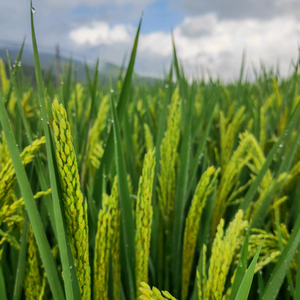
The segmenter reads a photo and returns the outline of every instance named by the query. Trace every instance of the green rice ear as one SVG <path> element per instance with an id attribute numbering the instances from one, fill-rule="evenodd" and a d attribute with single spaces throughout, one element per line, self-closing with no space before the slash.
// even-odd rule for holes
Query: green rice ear
<path id="1" fill-rule="evenodd" d="M 151 232 L 153 213 L 153 209 L 151 203 L 155 161 L 155 151 L 150 149 L 145 156 L 142 175 L 139 181 L 139 185 L 137 201 L 136 208 L 136 222 L 135 245 L 136 266 L 135 269 L 137 292 L 138 295 L 138 286 L 141 281 L 148 281 L 148 262 L 150 247 Z"/>
<path id="2" fill-rule="evenodd" d="M 53 121 L 57 161 L 60 175 L 64 209 L 65 213 L 67 230 L 70 242 L 70 245 L 76 268 L 79 286 L 81 291 L 81 295 L 83 299 L 89 300 L 91 292 L 90 287 L 90 275 L 89 252 L 87 213 L 87 208 L 83 201 L 83 196 L 80 187 L 80 183 L 78 171 L 76 155 L 73 147 L 70 127 L 64 107 L 55 100 L 53 103 Z"/>

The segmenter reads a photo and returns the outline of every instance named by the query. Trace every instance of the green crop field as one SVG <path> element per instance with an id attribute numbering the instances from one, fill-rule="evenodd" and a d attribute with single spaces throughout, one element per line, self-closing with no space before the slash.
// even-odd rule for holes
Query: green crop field
<path id="1" fill-rule="evenodd" d="M 152 84 L 132 80 L 141 22 L 138 28 L 127 69 L 121 68 L 118 83 L 102 87 L 98 82 L 98 61 L 92 76 L 87 66 L 87 84 L 76 82 L 76 69 L 71 61 L 64 71 L 61 86 L 56 88 L 51 81 L 43 81 L 31 11 L 31 24 L 37 88 L 29 87 L 23 79 L 21 62 L 23 46 L 13 67 L 8 57 L 7 75 L 4 63 L 0 61 L 0 299 L 111 300 L 158 299 L 206 300 L 285 299 L 300 299 L 300 258 L 298 254 L 300 239 L 300 90 L 299 61 L 293 63 L 291 75 L 285 78 L 263 66 L 255 72 L 255 81 L 244 80 L 244 62 L 241 67 L 240 79 L 226 84 L 219 80 L 188 80 L 177 58 L 175 43 L 173 61 L 165 78 Z"/>

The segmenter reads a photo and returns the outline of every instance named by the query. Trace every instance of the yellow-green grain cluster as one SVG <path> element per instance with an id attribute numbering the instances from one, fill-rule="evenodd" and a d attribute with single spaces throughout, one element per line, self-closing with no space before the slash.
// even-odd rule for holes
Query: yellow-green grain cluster
<path id="1" fill-rule="evenodd" d="M 178 159 L 178 154 L 177 149 L 179 141 L 180 135 L 181 106 L 181 104 L 179 97 L 179 91 L 177 87 L 173 94 L 169 110 L 169 113 L 167 123 L 167 128 L 164 135 L 160 148 L 160 173 L 158 177 L 159 184 L 158 191 L 158 198 L 162 216 L 165 223 L 166 227 L 165 229 L 167 233 L 170 231 L 170 226 L 172 221 L 174 208 L 175 187 L 176 181 L 176 172 L 175 172 Z"/>
<path id="2" fill-rule="evenodd" d="M 149 150 L 154 148 L 153 136 L 152 135 L 148 124 L 145 123 L 144 125 L 145 139 L 146 150 L 149 151 Z"/>
<path id="3" fill-rule="evenodd" d="M 104 299 L 102 300 L 108 299 L 108 285 L 109 263 L 110 256 L 111 238 L 111 216 L 110 212 L 112 203 L 112 199 L 107 194 L 103 194 L 102 207 L 99 213 L 98 219 L 98 223 L 97 232 L 95 240 L 95 246 L 94 269 L 94 298 L 99 300 Z"/>
<path id="4" fill-rule="evenodd" d="M 7 162 L 10 158 L 9 154 L 5 137 L 3 130 L 0 135 L 2 142 L 0 144 L 0 173 Z"/>
<path id="5" fill-rule="evenodd" d="M 3 154 L 6 158 L 1 161 L 6 164 L 4 164 L 1 169 L 0 175 L 0 243 L 0 247 L 6 240 L 12 246 L 18 249 L 19 248 L 19 244 L 15 238 L 11 233 L 17 227 L 21 228 L 23 219 L 22 208 L 24 204 L 23 198 L 19 199 L 18 200 L 13 190 L 16 183 L 16 177 L 15 170 L 13 166 L 12 161 L 9 157 L 7 151 L 7 147 L 5 141 L 4 134 L 2 137 L 4 144 L 1 149 Z M 26 147 L 20 155 L 23 165 L 29 164 L 33 159 L 34 155 L 45 142 L 45 138 L 43 137 L 40 139 L 36 140 L 30 145 Z M 1 247 L 0 252 L 0 257 L 1 259 L 3 249 Z M 1 226 L 5 223 L 6 225 L 5 230 Z"/>
<path id="6" fill-rule="evenodd" d="M 253 258 L 259 246 L 263 242 L 262 249 L 256 265 L 255 272 L 257 272 L 270 263 L 276 263 L 278 260 L 281 254 L 279 238 L 277 232 L 273 233 L 264 230 L 255 228 L 251 230 L 250 240 L 248 250 L 248 259 Z M 290 235 L 285 225 L 286 224 L 281 224 L 280 227 L 281 240 L 284 246 L 286 245 L 289 239 Z M 297 271 L 297 255 L 295 255 L 290 266 L 293 271 Z"/>
<path id="7" fill-rule="evenodd" d="M 228 205 L 231 204 L 231 201 L 248 187 L 250 182 L 241 187 L 239 185 L 239 178 L 241 171 L 246 164 L 251 158 L 249 152 L 250 145 L 251 141 L 251 134 L 246 134 L 244 135 L 240 135 L 240 141 L 239 145 L 224 168 L 226 169 L 222 171 L 221 179 L 217 189 L 212 220 L 211 231 L 212 238 L 215 234 L 216 229 Z"/>
<path id="8" fill-rule="evenodd" d="M 109 98 L 108 96 L 104 96 L 101 101 L 97 116 L 93 125 L 89 133 L 88 158 L 88 165 L 94 167 L 92 168 L 97 169 L 100 165 L 100 160 L 103 154 L 103 150 L 102 145 L 99 140 L 99 138 L 101 134 L 105 127 L 105 123 L 107 118 L 107 113 L 109 109 Z"/>
<path id="9" fill-rule="evenodd" d="M 0 59 L 0 74 L 2 90 L 2 94 L 5 95 L 5 93 L 7 90 L 9 82 L 7 78 L 5 69 L 5 65 L 2 59 Z"/>
<path id="10" fill-rule="evenodd" d="M 120 282 L 121 278 L 120 267 L 120 213 L 118 201 L 117 178 L 115 178 L 111 196 L 103 193 L 102 208 L 99 212 L 97 231 L 95 241 L 94 271 L 94 299 L 108 299 L 108 290 L 109 262 L 111 256 L 112 263 L 113 293 L 116 300 L 120 299 Z"/>
<path id="11" fill-rule="evenodd" d="M 165 291 L 159 291 L 156 287 L 152 287 L 152 291 L 148 284 L 144 282 L 141 282 L 140 285 L 141 287 L 139 288 L 142 294 L 139 298 L 143 300 L 165 300 L 163 299 L 177 300 L 176 298 L 172 296 L 169 292 Z"/>
<path id="12" fill-rule="evenodd" d="M 239 127 L 242 122 L 244 118 L 244 114 L 245 108 L 243 105 L 235 114 L 231 122 L 229 123 L 231 114 L 229 113 L 227 118 L 225 118 L 223 113 L 221 110 L 220 115 L 220 136 L 221 158 L 221 171 L 223 175 L 225 172 L 225 167 L 229 161 L 233 147 L 234 143 L 235 136 L 238 131 Z"/>
<path id="13" fill-rule="evenodd" d="M 135 268 L 136 284 L 137 289 L 140 282 L 144 281 L 148 282 L 148 263 L 150 243 L 151 233 L 152 219 L 153 211 L 151 203 L 155 161 L 155 150 L 149 150 L 145 156 L 142 175 L 139 181 L 139 186 L 136 207 L 136 222 L 135 245 L 135 256 L 136 264 Z M 138 289 L 137 292 L 138 295 Z"/>
<path id="14" fill-rule="evenodd" d="M 219 170 L 216 173 L 214 167 L 209 167 L 203 174 L 196 188 L 195 194 L 194 194 L 188 214 L 185 225 L 183 247 L 182 279 L 182 300 L 186 299 L 188 290 L 193 259 L 196 247 L 196 242 L 199 229 L 199 224 L 204 206 L 209 195 L 212 191 L 214 187 L 215 180 Z M 211 176 L 215 173 L 213 180 L 211 180 Z"/>
<path id="15" fill-rule="evenodd" d="M 133 146 L 135 157 L 137 168 L 140 170 L 142 167 L 142 159 L 141 159 L 143 151 L 144 151 L 144 145 L 141 146 L 139 136 L 140 138 L 141 127 L 138 115 L 135 113 L 133 117 L 133 132 L 132 136 Z"/>
<path id="16" fill-rule="evenodd" d="M 242 210 L 239 210 L 236 215 L 233 221 L 229 225 L 224 236 L 224 220 L 222 219 L 220 220 L 212 247 L 207 281 L 202 274 L 202 283 L 197 285 L 201 288 L 200 294 L 203 296 L 198 300 L 221 300 L 224 292 L 227 275 L 237 247 L 241 244 L 243 237 L 241 237 L 241 233 L 247 225 L 247 221 L 242 221 L 243 215 Z M 198 281 L 200 277 L 198 274 Z"/>
<path id="17" fill-rule="evenodd" d="M 24 205 L 24 198 L 17 199 L 15 194 L 11 194 L 11 199 L 1 206 L 0 215 L 0 226 L 5 223 L 7 229 L 3 232 L 0 228 L 0 246 L 4 244 L 6 240 L 10 245 L 19 250 L 20 247 L 18 242 L 12 232 L 17 229 L 20 230 L 24 219 L 22 210 Z M 34 199 L 37 199 L 43 196 L 47 195 L 51 193 L 51 189 L 45 191 L 41 191 L 34 195 Z M 3 248 L 0 248 L 0 261 L 2 254 Z"/>
<path id="18" fill-rule="evenodd" d="M 11 159 L 9 159 L 2 169 L 0 175 L 0 208 L 10 194 L 11 193 L 16 181 L 16 176 L 14 168 Z M 34 152 L 35 154 L 44 143 L 45 145 L 45 137 L 40 138 L 42 139 L 38 139 L 33 142 L 32 145 L 27 146 L 23 151 L 20 156 L 22 160 L 23 165 L 27 165 L 28 164 L 32 161 L 34 157 Z"/>
<path id="19" fill-rule="evenodd" d="M 31 226 L 29 230 L 28 241 L 28 247 L 26 265 L 25 276 L 24 287 L 26 299 L 33 300 L 39 300 L 43 299 L 43 296 L 45 291 L 46 281 L 46 277 L 42 275 L 41 264 L 39 257 L 39 251 L 31 228 Z"/>
<path id="20" fill-rule="evenodd" d="M 75 152 L 73 148 L 69 122 L 67 120 L 66 112 L 62 105 L 55 100 L 53 103 L 54 132 L 55 136 L 56 154 L 61 179 L 61 183 L 64 208 L 66 219 L 67 230 L 70 242 L 71 249 L 73 256 L 82 297 L 84 299 L 90 299 L 90 275 L 89 252 L 88 234 L 87 213 L 87 204 L 83 202 L 83 196 L 80 187 L 80 183 Z"/>
<path id="21" fill-rule="evenodd" d="M 121 216 L 119 207 L 118 184 L 117 180 L 117 176 L 115 176 L 111 194 L 112 202 L 113 203 L 111 211 L 111 248 L 112 266 L 113 277 L 112 275 L 113 281 L 113 288 L 114 300 L 120 300 L 120 290 L 121 276 L 120 253 L 120 218 Z"/>

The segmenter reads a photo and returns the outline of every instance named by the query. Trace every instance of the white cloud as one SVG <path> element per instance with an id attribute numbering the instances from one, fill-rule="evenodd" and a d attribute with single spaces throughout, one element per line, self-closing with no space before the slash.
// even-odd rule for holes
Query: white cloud
<path id="1" fill-rule="evenodd" d="M 296 58 L 300 31 L 300 21 L 290 17 L 280 17 L 265 21 L 252 19 L 238 20 L 217 20 L 216 16 L 210 14 L 202 17 L 192 18 L 186 18 L 180 25 L 175 28 L 174 33 L 175 42 L 179 58 L 190 71 L 195 70 L 195 66 L 201 66 L 209 68 L 213 74 L 225 77 L 231 77 L 237 74 L 240 67 L 242 51 L 246 49 L 248 61 L 253 61 L 257 66 L 261 60 L 265 62 L 267 66 L 274 66 L 279 59 L 283 72 L 287 73 L 291 58 Z M 170 35 L 159 32 L 142 36 L 139 50 L 144 52 L 148 51 L 165 57 L 172 54 L 171 39 Z"/>
<path id="2" fill-rule="evenodd" d="M 145 52 L 149 52 L 158 55 L 165 56 L 169 56 L 172 51 L 172 46 L 171 37 L 170 35 L 160 31 L 161 32 L 156 32 L 144 35 L 141 35 L 139 40 L 138 51 Z"/>
<path id="3" fill-rule="evenodd" d="M 184 65 L 188 75 L 194 74 L 198 67 L 208 68 L 214 76 L 218 75 L 226 79 L 237 77 L 240 66 L 242 53 L 245 48 L 247 55 L 247 61 L 259 65 L 261 60 L 268 66 L 275 66 L 279 59 L 282 71 L 286 74 L 292 58 L 296 59 L 298 52 L 298 44 L 300 29 L 300 21 L 290 17 L 279 17 L 264 21 L 255 19 L 233 20 L 220 20 L 213 13 L 201 17 L 187 18 L 173 30 L 178 57 Z M 159 31 L 146 34 L 141 34 L 139 42 L 138 53 L 139 62 L 137 66 L 141 66 L 141 71 L 153 74 L 154 70 L 159 74 L 163 63 L 172 59 L 172 43 L 171 34 Z M 97 45 L 104 44 L 110 47 L 117 43 L 122 43 L 129 48 L 133 42 L 135 31 L 131 26 L 121 25 L 110 27 L 105 23 L 94 23 L 90 26 L 81 27 L 72 31 L 70 35 L 71 39 L 80 45 Z"/>
<path id="4" fill-rule="evenodd" d="M 130 35 L 133 30 L 132 26 L 121 25 L 117 25 L 110 27 L 107 23 L 103 22 L 94 22 L 89 26 L 85 26 L 75 29 L 70 32 L 70 38 L 76 43 L 80 45 L 89 44 L 93 46 L 104 44 L 104 45 L 108 45 L 118 43 L 126 43 L 130 42 Z"/>

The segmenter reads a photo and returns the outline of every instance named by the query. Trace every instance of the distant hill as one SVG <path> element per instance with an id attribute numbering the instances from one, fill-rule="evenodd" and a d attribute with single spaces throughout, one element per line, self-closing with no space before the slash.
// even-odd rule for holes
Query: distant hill
<path id="1" fill-rule="evenodd" d="M 49 79 L 55 84 L 56 80 L 55 54 L 41 51 L 39 51 L 40 62 L 42 71 L 43 72 L 44 80 L 47 76 L 51 75 Z M 120 70 L 120 67 L 111 63 L 103 62 L 100 61 L 99 66 L 99 82 L 106 84 L 110 84 L 110 77 L 114 83 L 118 78 Z M 24 48 L 21 61 L 23 70 L 25 76 L 31 83 L 35 85 L 35 79 L 34 58 L 33 53 L 29 48 Z M 12 64 L 17 58 L 20 49 L 16 46 L 5 46 L 0 43 L 0 58 L 7 64 L 7 59 L 6 50 L 7 48 L 9 54 L 10 60 Z M 77 81 L 82 82 L 86 82 L 87 80 L 84 62 L 77 59 L 72 58 L 72 62 L 76 65 L 77 69 Z M 158 79 L 152 77 L 148 77 L 136 75 L 140 82 L 145 82 L 149 84 L 154 84 Z M 68 64 L 70 58 L 63 56 L 60 57 L 61 63 L 61 72 L 63 72 L 63 68 Z M 95 66 L 89 64 L 90 73 L 92 77 L 93 75 Z M 48 72 L 51 71 L 51 74 Z"/>

